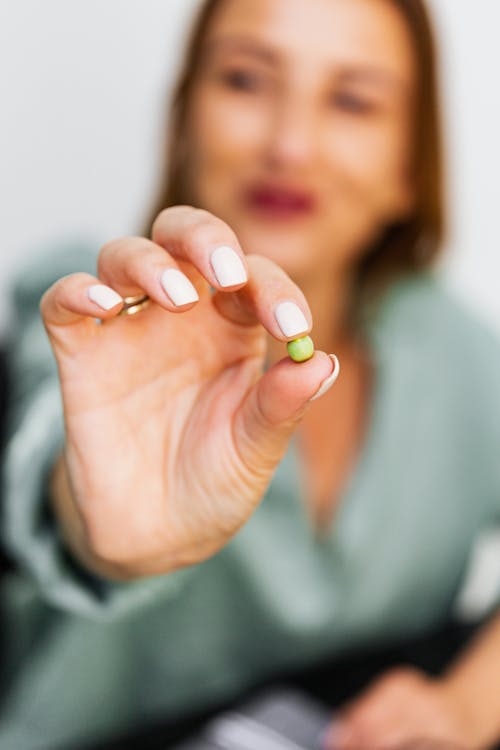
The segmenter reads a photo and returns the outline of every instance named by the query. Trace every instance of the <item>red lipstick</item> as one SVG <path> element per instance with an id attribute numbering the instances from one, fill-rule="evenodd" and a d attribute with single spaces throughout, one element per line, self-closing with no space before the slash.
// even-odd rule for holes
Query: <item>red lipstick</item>
<path id="1" fill-rule="evenodd" d="M 313 194 L 307 191 L 284 186 L 280 186 L 262 183 L 248 188 L 244 194 L 245 204 L 254 212 L 271 219 L 288 219 L 301 218 L 310 214 L 315 210 L 317 202 Z"/>

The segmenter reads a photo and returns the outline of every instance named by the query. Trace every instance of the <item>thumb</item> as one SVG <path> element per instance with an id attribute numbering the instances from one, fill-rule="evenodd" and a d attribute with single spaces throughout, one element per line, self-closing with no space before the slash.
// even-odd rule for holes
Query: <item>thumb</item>
<path id="1" fill-rule="evenodd" d="M 253 471 L 273 470 L 285 452 L 291 434 L 304 415 L 311 401 L 323 395 L 333 384 L 337 378 L 340 370 L 339 362 L 336 356 L 317 351 L 311 359 L 299 364 L 287 357 L 274 365 L 260 378 L 248 393 L 235 416 L 234 438 L 240 455 L 246 466 Z"/>

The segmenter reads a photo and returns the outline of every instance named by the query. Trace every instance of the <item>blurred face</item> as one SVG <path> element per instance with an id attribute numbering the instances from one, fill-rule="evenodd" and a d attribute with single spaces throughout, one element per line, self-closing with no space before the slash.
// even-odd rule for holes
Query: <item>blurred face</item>
<path id="1" fill-rule="evenodd" d="M 390 0 L 223 0 L 204 40 L 201 68 L 190 103 L 188 131 L 190 150 L 190 174 L 195 202 L 229 223 L 238 235 L 245 251 L 266 255 L 281 265 L 297 280 L 348 270 L 389 222 L 404 217 L 412 208 L 412 187 L 409 179 L 412 136 L 411 128 L 416 72 L 411 40 L 404 19 Z"/>

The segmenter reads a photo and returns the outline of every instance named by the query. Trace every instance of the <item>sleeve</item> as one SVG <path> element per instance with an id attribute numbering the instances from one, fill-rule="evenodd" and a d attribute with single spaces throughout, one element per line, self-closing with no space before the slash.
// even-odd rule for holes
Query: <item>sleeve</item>
<path id="1" fill-rule="evenodd" d="M 84 568 L 65 545 L 48 500 L 48 480 L 52 467 L 64 444 L 64 425 L 56 363 L 39 312 L 39 301 L 44 291 L 61 276 L 78 271 L 95 272 L 95 254 L 85 248 L 72 246 L 44 254 L 43 261 L 31 265 L 13 287 L 14 314 L 7 350 L 9 392 L 3 477 L 3 507 L 1 529 L 2 542 L 17 571 L 28 578 L 39 596 L 48 603 L 62 610 L 94 620 L 108 621 L 116 619 L 176 594 L 198 566 L 187 568 L 165 575 L 155 576 L 130 582 L 116 582 L 105 579 Z"/>
<path id="2" fill-rule="evenodd" d="M 459 342 L 458 353 L 463 359 L 467 385 L 457 409 L 465 410 L 463 442 L 467 445 L 467 453 L 462 460 L 462 465 L 468 467 L 470 486 L 469 494 L 471 510 L 469 514 L 472 533 L 470 551 L 460 588 L 457 594 L 454 612 L 461 621 L 476 622 L 500 611 L 500 339 L 498 329 L 478 319 L 468 317 L 461 320 L 460 333 L 456 335 Z M 460 511 L 465 514 L 468 509 L 464 508 Z"/>

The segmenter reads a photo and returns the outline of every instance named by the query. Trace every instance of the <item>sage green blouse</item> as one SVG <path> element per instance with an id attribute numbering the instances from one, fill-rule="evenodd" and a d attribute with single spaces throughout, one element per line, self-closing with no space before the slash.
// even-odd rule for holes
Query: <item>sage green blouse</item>
<path id="1" fill-rule="evenodd" d="M 25 271 L 14 291 L 16 318 L 11 338 L 12 396 L 4 474 L 3 542 L 17 566 L 0 584 L 6 623 L 6 658 L 1 671 L 5 696 L 0 715 L 1 750 L 55 750 L 83 744 L 210 705 L 278 670 L 305 665 L 320 658 L 417 634 L 441 624 L 454 610 L 475 538 L 500 520 L 500 341 L 447 291 L 436 274 L 424 273 L 394 282 L 366 324 L 376 370 L 370 421 L 358 460 L 344 489 L 335 523 L 321 541 L 313 533 L 300 492 L 300 462 L 294 437 L 260 505 L 245 527 L 216 555 L 204 563 L 169 574 L 122 584 L 102 579 L 84 570 L 65 548 L 47 500 L 47 476 L 65 438 L 55 364 L 37 309 L 41 294 L 57 277 L 78 270 L 95 271 L 95 256 L 85 248 L 74 245 L 49 255 Z"/>

